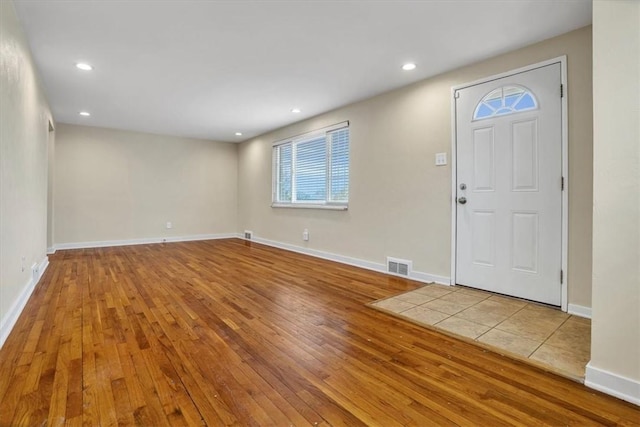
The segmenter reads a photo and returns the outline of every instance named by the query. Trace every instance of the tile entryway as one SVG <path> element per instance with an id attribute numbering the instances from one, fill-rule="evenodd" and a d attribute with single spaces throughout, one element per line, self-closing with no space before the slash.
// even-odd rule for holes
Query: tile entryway
<path id="1" fill-rule="evenodd" d="M 580 381 L 584 379 L 585 367 L 590 357 L 590 337 L 591 325 L 590 320 L 565 313 L 554 308 L 527 301 L 460 286 L 447 286 L 431 284 L 412 291 L 374 302 L 370 306 L 383 311 L 406 318 L 414 322 L 475 341 L 505 354 L 529 361 L 546 369 Z"/>

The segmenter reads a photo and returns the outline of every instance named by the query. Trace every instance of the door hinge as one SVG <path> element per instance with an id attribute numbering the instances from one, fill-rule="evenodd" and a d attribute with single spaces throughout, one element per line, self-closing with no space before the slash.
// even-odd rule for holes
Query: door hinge
<path id="1" fill-rule="evenodd" d="M 560 284 L 563 284 L 563 270 L 561 270 L 560 273 Z"/>
<path id="2" fill-rule="evenodd" d="M 564 191 L 565 187 L 565 180 L 563 176 L 561 178 L 561 191 Z"/>
<path id="3" fill-rule="evenodd" d="M 560 86 L 560 95 L 562 99 L 564 96 L 564 86 L 562 83 Z"/>

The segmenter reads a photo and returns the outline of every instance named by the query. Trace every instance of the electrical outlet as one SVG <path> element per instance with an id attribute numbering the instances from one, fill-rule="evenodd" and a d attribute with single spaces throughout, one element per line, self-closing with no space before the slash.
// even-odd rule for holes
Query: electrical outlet
<path id="1" fill-rule="evenodd" d="M 31 267 L 33 282 L 36 283 L 39 277 L 39 267 L 37 263 L 34 263 Z"/>
<path id="2" fill-rule="evenodd" d="M 309 241 L 309 233 L 308 229 L 304 229 L 303 234 L 303 240 L 305 241 Z"/>
<path id="3" fill-rule="evenodd" d="M 168 221 L 167 223 L 166 221 L 166 229 L 172 229 L 173 225 L 172 226 L 172 222 Z"/>
<path id="4" fill-rule="evenodd" d="M 436 153 L 435 158 L 435 165 L 438 166 L 442 166 L 447 164 L 447 153 L 445 152 L 443 153 Z"/>
<path id="5" fill-rule="evenodd" d="M 21 272 L 24 272 L 25 270 L 25 262 L 26 258 L 27 257 L 23 256 L 21 258 Z"/>

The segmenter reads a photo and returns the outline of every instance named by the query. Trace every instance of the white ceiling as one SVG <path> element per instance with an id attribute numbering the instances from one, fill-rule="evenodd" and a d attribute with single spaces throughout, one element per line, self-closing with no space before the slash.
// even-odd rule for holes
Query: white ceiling
<path id="1" fill-rule="evenodd" d="M 26 32 L 56 120 L 61 122 L 237 142 L 300 120 L 450 70 L 591 24 L 591 0 L 307 1 L 220 1 L 14 0 Z M 92 72 L 82 72 L 73 65 L 84 60 L 95 67 Z M 419 66 L 412 72 L 401 71 L 401 65 L 411 60 Z M 90 111 L 91 117 L 79 117 L 80 110 Z M 297 106 L 303 113 L 290 113 Z M 233 136 L 239 130 L 244 136 Z"/>

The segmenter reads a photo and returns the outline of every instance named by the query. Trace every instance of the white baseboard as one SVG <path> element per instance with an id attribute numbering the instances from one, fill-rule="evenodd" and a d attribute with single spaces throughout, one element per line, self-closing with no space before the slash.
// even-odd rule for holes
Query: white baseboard
<path id="1" fill-rule="evenodd" d="M 416 271 L 412 271 L 410 275 L 411 279 L 422 282 L 429 283 L 433 282 L 438 284 L 447 285 L 447 286 L 451 285 L 451 280 L 449 277 L 430 274 Z M 385 272 L 387 271 L 382 271 Z"/>
<path id="2" fill-rule="evenodd" d="M 589 387 L 629 402 L 640 406 L 640 381 L 624 377 L 614 373 L 595 367 L 589 362 L 586 367 L 585 385 Z"/>
<path id="3" fill-rule="evenodd" d="M 1 349 L 16 323 L 19 317 L 27 303 L 36 286 L 49 264 L 48 257 L 45 257 L 41 262 L 37 264 L 37 276 L 32 278 L 25 284 L 21 293 L 12 305 L 8 312 L 0 322 L 0 347 Z"/>
<path id="4" fill-rule="evenodd" d="M 592 317 L 592 311 L 591 307 L 587 307 L 573 304 L 568 304 L 568 307 L 567 312 L 570 314 L 585 318 L 591 319 Z"/>
<path id="5" fill-rule="evenodd" d="M 56 248 L 54 247 L 48 247 L 46 251 L 46 252 L 48 255 L 55 254 L 56 250 Z"/>
<path id="6" fill-rule="evenodd" d="M 251 240 L 265 245 L 307 255 L 336 262 L 366 269 L 387 274 L 385 263 L 379 263 L 317 250 L 279 242 L 257 237 L 254 234 Z M 419 282 L 430 283 L 434 282 L 439 284 L 450 285 L 450 278 L 421 272 L 412 271 L 408 278 Z M 235 236 L 244 240 L 244 235 L 239 234 Z"/>
<path id="7" fill-rule="evenodd" d="M 227 233 L 223 234 L 207 234 L 183 236 L 158 237 L 122 240 L 96 241 L 84 242 L 62 243 L 54 245 L 54 250 L 79 249 L 105 247 L 121 246 L 175 242 L 193 241 L 232 238 L 238 237 L 237 233 Z"/>

